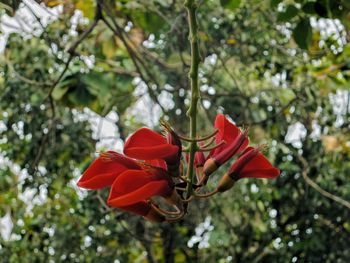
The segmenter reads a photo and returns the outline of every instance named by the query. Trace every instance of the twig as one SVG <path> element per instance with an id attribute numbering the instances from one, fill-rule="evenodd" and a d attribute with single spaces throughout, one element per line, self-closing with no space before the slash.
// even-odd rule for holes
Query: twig
<path id="1" fill-rule="evenodd" d="M 327 191 L 323 189 L 311 179 L 308 176 L 309 171 L 310 169 L 308 164 L 305 158 L 299 155 L 298 157 L 303 166 L 302 175 L 307 184 L 308 184 L 321 194 L 326 197 L 344 206 L 349 209 L 350 209 L 350 202 L 347 201 L 341 198 L 340 197 L 330 193 Z"/>
<path id="2" fill-rule="evenodd" d="M 77 48 L 82 42 L 93 30 L 97 25 L 99 21 L 102 17 L 102 13 L 101 10 L 100 5 L 96 5 L 94 21 L 93 22 L 66 51 L 70 54 L 68 59 L 64 65 L 64 69 L 63 70 L 57 79 L 54 81 L 48 94 L 48 98 L 52 93 L 54 89 L 64 76 L 69 67 L 70 63 L 75 55 L 75 51 Z"/>

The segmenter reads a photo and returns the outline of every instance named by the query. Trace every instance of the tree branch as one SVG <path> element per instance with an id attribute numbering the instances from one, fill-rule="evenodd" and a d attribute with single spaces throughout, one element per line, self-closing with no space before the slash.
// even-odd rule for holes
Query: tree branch
<path id="1" fill-rule="evenodd" d="M 347 201 L 323 189 L 310 178 L 309 179 L 308 175 L 310 168 L 306 159 L 300 155 L 298 157 L 303 166 L 302 175 L 307 184 L 308 184 L 318 192 L 325 197 L 330 199 L 344 206 L 349 209 L 350 209 L 350 202 Z"/>

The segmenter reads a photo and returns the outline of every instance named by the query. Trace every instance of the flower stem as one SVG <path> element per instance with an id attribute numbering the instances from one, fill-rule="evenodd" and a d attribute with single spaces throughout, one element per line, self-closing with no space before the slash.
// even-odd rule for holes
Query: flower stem
<path id="1" fill-rule="evenodd" d="M 196 18 L 196 13 L 197 5 L 194 0 L 185 0 L 185 6 L 187 10 L 188 17 L 189 31 L 189 39 L 191 47 L 191 66 L 189 74 L 189 77 L 191 85 L 191 103 L 189 108 L 187 114 L 190 120 L 190 139 L 193 140 L 190 145 L 189 163 L 187 173 L 187 177 L 190 182 L 187 186 L 187 199 L 192 195 L 193 191 L 192 185 L 194 178 L 194 157 L 197 150 L 196 135 L 196 128 L 197 106 L 199 98 L 198 75 L 198 71 L 200 59 L 199 50 L 197 30 L 198 32 L 198 26 Z"/>

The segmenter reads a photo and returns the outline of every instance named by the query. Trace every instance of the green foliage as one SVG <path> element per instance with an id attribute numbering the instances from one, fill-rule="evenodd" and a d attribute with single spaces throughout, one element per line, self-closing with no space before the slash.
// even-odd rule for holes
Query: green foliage
<path id="1" fill-rule="evenodd" d="M 115 33 L 101 20 L 71 54 L 66 52 L 93 22 L 95 1 L 67 1 L 45 1 L 49 8 L 64 4 L 64 12 L 55 20 L 37 34 L 23 37 L 17 33 L 10 34 L 0 58 L 0 154 L 6 161 L 0 160 L 0 219 L 8 213 L 14 224 L 9 241 L 0 236 L 0 262 L 112 262 L 117 259 L 121 262 L 239 262 L 347 262 L 350 258 L 348 243 L 350 231 L 349 209 L 327 198 L 306 183 L 301 172 L 305 171 L 300 155 L 307 161 L 309 177 L 323 189 L 346 200 L 350 200 L 349 182 L 350 158 L 349 109 L 335 114 L 335 108 L 330 99 L 336 94 L 342 94 L 342 104 L 349 103 L 350 78 L 349 1 L 275 1 L 201 1 L 198 14 L 201 61 L 200 70 L 201 103 L 198 119 L 198 132 L 203 135 L 212 132 L 212 123 L 218 111 L 224 112 L 240 125 L 249 125 L 252 144 L 268 144 L 266 155 L 283 172 L 276 181 L 247 180 L 239 181 L 231 191 L 207 200 L 197 200 L 189 209 L 189 214 L 184 221 L 174 224 L 153 225 L 138 217 L 105 207 L 100 201 L 108 197 L 108 189 L 95 192 L 76 190 L 75 181 L 91 162 L 101 140 L 92 136 L 92 123 L 81 117 L 87 109 L 105 117 L 111 110 L 117 113 L 118 138 L 124 139 L 137 128 L 146 125 L 145 115 L 157 118 L 157 110 L 152 106 L 160 104 L 165 109 L 162 114 L 182 134 L 188 133 L 187 104 L 189 86 L 188 75 L 190 58 L 186 15 L 181 1 L 107 1 L 103 14 L 112 27 L 118 26 L 125 30 L 121 36 Z M 311 16 L 316 22 L 323 18 L 338 19 L 344 27 L 342 40 L 337 34 L 325 35 L 310 25 Z M 212 227 L 208 232 L 208 247 L 195 241 L 190 248 L 187 244 L 196 233 L 195 228 L 209 216 Z M 301 150 L 284 139 L 294 123 L 301 123 L 305 129 Z M 76 28 L 78 36 L 72 33 L 72 16 L 78 7 L 90 23 L 77 23 Z M 3 2 L 8 14 L 15 15 L 19 2 Z M 216 186 L 220 174 L 225 172 L 227 166 L 209 181 L 208 191 Z M 148 96 L 147 104 L 138 104 L 144 95 Z M 170 102 L 159 99 L 168 94 Z M 319 128 L 320 136 L 315 136 L 315 126 Z M 138 111 L 133 111 L 135 105 L 140 105 Z M 204 240 L 204 232 L 199 239 Z"/>
<path id="2" fill-rule="evenodd" d="M 310 46 L 312 39 L 312 27 L 311 27 L 309 19 L 305 18 L 306 19 L 301 19 L 294 29 L 293 31 L 293 35 L 294 39 L 300 48 L 304 49 L 308 49 L 309 45 Z"/>

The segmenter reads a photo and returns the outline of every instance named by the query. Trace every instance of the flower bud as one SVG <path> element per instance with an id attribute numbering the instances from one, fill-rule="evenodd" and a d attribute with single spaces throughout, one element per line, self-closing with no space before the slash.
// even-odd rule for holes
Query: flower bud
<path id="1" fill-rule="evenodd" d="M 220 192 L 224 192 L 232 188 L 236 181 L 227 173 L 226 172 L 222 178 L 221 178 L 217 187 L 217 191 Z"/>
<path id="2" fill-rule="evenodd" d="M 210 175 L 218 169 L 219 167 L 216 162 L 215 159 L 211 158 L 210 158 L 204 163 L 203 170 L 203 175 L 204 177 L 202 181 L 205 185 Z"/>

